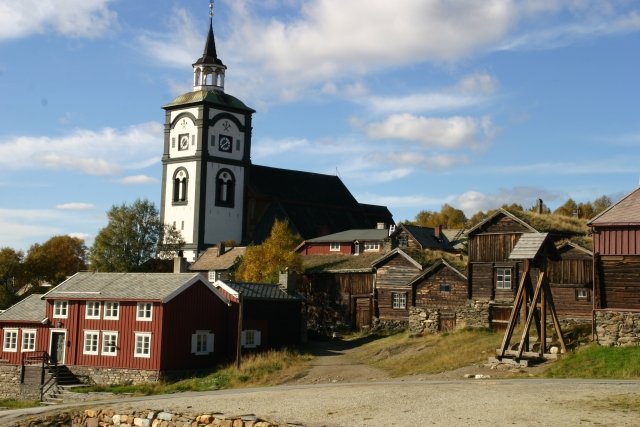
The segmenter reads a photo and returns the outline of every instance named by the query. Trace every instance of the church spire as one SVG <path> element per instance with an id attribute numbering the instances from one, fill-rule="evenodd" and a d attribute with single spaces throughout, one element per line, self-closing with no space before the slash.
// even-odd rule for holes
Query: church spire
<path id="1" fill-rule="evenodd" d="M 210 26 L 202 56 L 193 64 L 194 76 L 193 84 L 194 90 L 213 90 L 224 91 L 224 75 L 227 68 L 217 56 L 214 36 L 213 31 L 213 0 L 211 0 L 209 6 Z"/>

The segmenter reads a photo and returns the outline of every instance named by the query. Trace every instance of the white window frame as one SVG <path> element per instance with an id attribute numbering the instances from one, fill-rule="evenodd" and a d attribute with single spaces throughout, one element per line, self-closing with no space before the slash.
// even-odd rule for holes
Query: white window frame
<path id="1" fill-rule="evenodd" d="M 331 242 L 329 245 L 329 250 L 332 251 L 340 251 L 341 247 L 340 243 L 338 242 Z"/>
<path id="2" fill-rule="evenodd" d="M 198 330 L 192 335 L 191 346 L 191 353 L 198 355 L 206 355 L 214 352 L 214 348 L 215 336 L 208 330 Z"/>
<path id="3" fill-rule="evenodd" d="M 94 330 L 85 330 L 83 336 L 83 354 L 90 355 L 98 355 L 100 346 L 100 331 Z M 89 343 L 89 339 L 91 340 Z"/>
<path id="4" fill-rule="evenodd" d="M 243 330 L 241 334 L 241 346 L 245 348 L 255 348 L 261 345 L 261 331 L 257 330 Z"/>
<path id="5" fill-rule="evenodd" d="M 17 352 L 18 348 L 18 340 L 19 330 L 14 328 L 8 328 L 4 329 L 3 336 L 3 351 L 8 352 Z"/>
<path id="6" fill-rule="evenodd" d="M 61 318 L 66 319 L 68 316 L 68 310 L 69 306 L 68 301 L 64 300 L 55 300 L 54 302 L 53 313 L 53 318 Z"/>
<path id="7" fill-rule="evenodd" d="M 588 300 L 589 298 L 589 290 L 585 288 L 578 288 L 576 294 L 576 299 L 579 300 Z"/>
<path id="8" fill-rule="evenodd" d="M 85 308 L 85 318 L 88 319 L 100 319 L 101 308 L 101 304 L 100 301 L 86 301 Z"/>
<path id="9" fill-rule="evenodd" d="M 216 277 L 217 275 L 217 271 L 213 270 L 209 270 L 211 271 L 208 271 L 208 279 L 210 283 L 214 283 L 217 279 Z"/>
<path id="10" fill-rule="evenodd" d="M 136 321 L 152 321 L 153 313 L 153 302 L 138 302 L 136 309 Z"/>
<path id="11" fill-rule="evenodd" d="M 119 315 L 120 309 L 119 311 L 120 303 L 118 302 L 108 301 L 104 301 L 104 311 L 103 318 L 106 320 L 117 320 L 119 319 Z M 115 311 L 115 315 L 113 314 Z"/>
<path id="12" fill-rule="evenodd" d="M 106 356 L 117 356 L 118 350 L 118 331 L 102 331 L 101 355 Z M 112 342 L 111 337 L 115 337 L 113 346 L 106 346 Z"/>
<path id="13" fill-rule="evenodd" d="M 513 269 L 510 267 L 496 267 L 496 289 L 501 290 L 511 290 L 513 281 Z M 502 277 L 502 279 L 499 278 Z"/>
<path id="14" fill-rule="evenodd" d="M 392 308 L 395 309 L 406 309 L 407 307 L 407 293 L 405 292 L 392 292 Z"/>
<path id="15" fill-rule="evenodd" d="M 135 332 L 134 337 L 134 357 L 141 358 L 151 358 L 151 346 L 152 334 L 148 332 Z"/>
<path id="16" fill-rule="evenodd" d="M 380 242 L 378 241 L 374 241 L 376 242 L 365 242 L 364 245 L 364 250 L 365 252 L 370 251 L 379 251 L 380 249 Z"/>
<path id="17" fill-rule="evenodd" d="M 37 333 L 36 329 L 22 329 L 21 352 L 32 352 L 36 350 L 36 343 Z"/>

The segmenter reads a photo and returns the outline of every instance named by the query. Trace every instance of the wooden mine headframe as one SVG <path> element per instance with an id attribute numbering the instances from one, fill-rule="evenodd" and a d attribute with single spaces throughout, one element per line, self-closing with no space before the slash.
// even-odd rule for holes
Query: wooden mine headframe
<path id="1" fill-rule="evenodd" d="M 551 317 L 554 328 L 559 340 L 561 353 L 566 353 L 567 351 L 557 314 L 555 308 L 546 272 L 547 260 L 555 251 L 555 247 L 548 237 L 548 233 L 524 233 L 510 254 L 509 259 L 524 261 L 524 267 L 517 291 L 507 327 L 501 346 L 496 352 L 497 358 L 512 357 L 517 360 L 524 359 L 556 358 L 557 354 L 547 353 L 547 338 L 546 333 L 547 311 Z M 522 309 L 525 320 L 522 335 L 517 350 L 508 349 L 518 318 L 518 314 Z M 529 334 L 533 319 L 537 330 L 539 342 L 539 348 L 538 352 L 530 351 Z M 535 289 L 532 285 L 532 268 L 538 271 Z"/>

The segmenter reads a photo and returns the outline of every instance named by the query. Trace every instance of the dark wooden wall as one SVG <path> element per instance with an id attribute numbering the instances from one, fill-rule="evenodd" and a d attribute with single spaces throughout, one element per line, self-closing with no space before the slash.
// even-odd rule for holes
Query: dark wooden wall
<path id="1" fill-rule="evenodd" d="M 414 303 L 413 296 L 409 283 L 421 270 L 403 256 L 398 253 L 377 267 L 376 274 L 376 298 L 378 310 L 377 314 L 380 319 L 387 320 L 408 320 L 408 308 Z M 393 292 L 406 293 L 407 299 L 406 309 L 393 309 Z"/>
<path id="2" fill-rule="evenodd" d="M 449 310 L 466 305 L 468 295 L 467 286 L 467 281 L 458 274 L 444 265 L 439 267 L 436 271 L 416 283 L 415 288 L 415 306 L 426 309 L 442 309 Z M 450 292 L 444 292 L 440 290 L 441 283 L 448 283 L 450 288 Z"/>
<path id="3" fill-rule="evenodd" d="M 349 325 L 355 326 L 355 306 L 354 297 L 364 297 L 373 298 L 374 290 L 373 272 L 352 272 L 350 273 L 308 273 L 303 276 L 301 291 L 307 299 L 307 315 L 310 326 L 332 325 L 338 322 Z"/>
<path id="4" fill-rule="evenodd" d="M 597 267 L 597 279 L 600 296 L 600 307 L 614 309 L 640 309 L 640 255 L 616 256 L 603 256 L 599 256 Z"/>
<path id="5" fill-rule="evenodd" d="M 468 264 L 468 278 L 470 286 L 469 292 L 472 299 L 494 299 L 498 301 L 507 302 L 513 301 L 519 282 L 522 267 L 522 263 L 504 260 L 501 262 L 476 262 Z M 495 267 L 512 267 L 512 286 L 510 290 L 496 289 L 495 280 Z"/>

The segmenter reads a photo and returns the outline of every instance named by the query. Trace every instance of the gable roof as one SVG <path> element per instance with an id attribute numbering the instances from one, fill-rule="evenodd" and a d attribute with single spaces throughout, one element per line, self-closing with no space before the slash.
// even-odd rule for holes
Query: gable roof
<path id="1" fill-rule="evenodd" d="M 225 249 L 222 255 L 218 255 L 219 251 L 219 247 L 217 245 L 206 250 L 189 268 L 190 271 L 201 271 L 224 270 L 228 270 L 234 263 L 237 258 L 244 256 L 247 247 L 234 247 Z"/>
<path id="2" fill-rule="evenodd" d="M 640 187 L 639 187 L 608 208 L 588 222 L 588 225 L 596 226 L 607 225 L 640 225 Z"/>
<path id="3" fill-rule="evenodd" d="M 434 228 L 404 224 L 400 224 L 396 229 L 397 234 L 402 228 L 415 239 L 422 249 L 437 249 L 445 251 L 453 251 L 454 249 L 446 234 L 442 232 L 440 238 L 436 237 Z"/>
<path id="4" fill-rule="evenodd" d="M 537 230 L 527 223 L 510 212 L 502 208 L 499 208 L 492 214 L 479 223 L 469 229 L 466 234 L 469 236 L 473 234 L 483 228 L 487 224 L 493 220 L 500 215 L 508 217 L 515 221 L 527 229 L 531 232 L 537 232 Z"/>
<path id="5" fill-rule="evenodd" d="M 357 241 L 361 242 L 372 241 L 381 241 L 387 239 L 389 236 L 389 229 L 352 229 L 310 239 L 304 241 L 295 249 L 297 250 L 302 247 L 307 243 L 320 243 L 343 242 L 353 242 Z"/>
<path id="6" fill-rule="evenodd" d="M 515 260 L 534 259 L 543 247 L 549 233 L 524 233 L 519 239 L 509 256 L 509 259 Z"/>
<path id="7" fill-rule="evenodd" d="M 467 281 L 467 277 L 457 269 L 450 264 L 444 259 L 441 258 L 424 271 L 420 273 L 408 283 L 412 285 L 418 281 L 436 272 L 440 267 L 444 267 L 449 269 L 458 275 L 463 280 Z"/>
<path id="8" fill-rule="evenodd" d="M 375 267 L 396 256 L 397 255 L 404 257 L 407 260 L 413 265 L 420 270 L 423 269 L 422 265 L 416 261 L 410 256 L 399 248 L 397 248 L 379 258 L 372 263 L 372 267 L 376 268 Z"/>
<path id="9" fill-rule="evenodd" d="M 304 239 L 352 229 L 374 228 L 376 224 L 370 220 L 373 215 L 376 219 L 386 210 L 381 208 L 373 209 L 371 205 L 363 205 L 359 204 L 338 176 L 253 165 L 250 170 L 248 184 L 248 196 L 260 203 L 269 203 L 268 207 L 256 225 L 250 237 L 256 244 L 262 241 L 269 235 L 274 219 L 287 219 L 291 228 Z M 385 223 L 391 223 L 393 218 L 389 217 Z"/>
<path id="10" fill-rule="evenodd" d="M 222 300 L 228 304 L 228 300 L 199 273 L 118 273 L 80 272 L 72 276 L 41 297 L 45 299 L 63 299 L 140 300 L 160 301 L 166 303 L 196 282 L 200 281 Z"/>
<path id="11" fill-rule="evenodd" d="M 32 294 L 10 307 L 0 314 L 0 321 L 5 322 L 36 322 L 40 323 L 45 317 L 46 311 L 46 303 L 42 298 L 42 294 Z"/>
<path id="12" fill-rule="evenodd" d="M 562 251 L 563 249 L 567 247 L 572 248 L 584 253 L 585 254 L 591 256 L 593 256 L 593 252 L 590 250 L 580 245 L 570 241 L 566 241 L 561 243 L 556 247 L 558 251 Z"/>
<path id="13" fill-rule="evenodd" d="M 214 287 L 219 287 L 236 299 L 241 291 L 243 299 L 251 300 L 290 301 L 301 301 L 305 299 L 302 296 L 296 292 L 288 292 L 282 289 L 279 284 L 255 283 L 224 281 L 219 280 L 214 283 Z"/>

